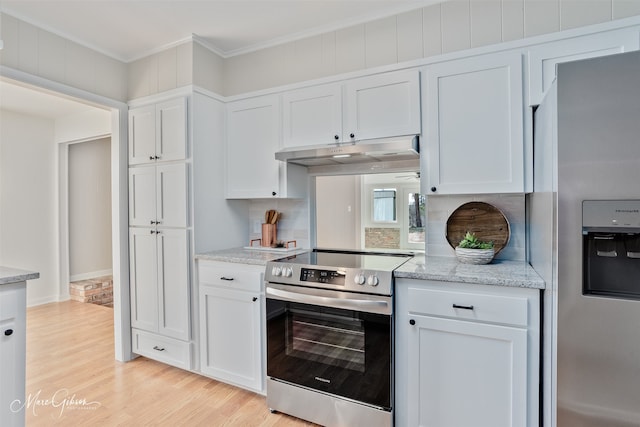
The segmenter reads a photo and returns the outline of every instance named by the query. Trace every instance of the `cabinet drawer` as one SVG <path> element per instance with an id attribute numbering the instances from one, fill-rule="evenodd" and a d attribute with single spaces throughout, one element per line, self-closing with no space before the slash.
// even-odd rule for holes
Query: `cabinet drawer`
<path id="1" fill-rule="evenodd" d="M 190 369 L 191 351 L 190 343 L 173 339 L 147 332 L 134 329 L 132 330 L 133 350 L 134 353 L 174 366 L 184 369 Z"/>
<path id="2" fill-rule="evenodd" d="M 528 299 L 524 297 L 516 297 L 466 292 L 444 291 L 411 287 L 408 290 L 408 306 L 410 314 L 419 314 L 431 316 L 437 316 L 505 324 L 524 327 L 528 326 Z"/>
<path id="3" fill-rule="evenodd" d="M 261 292 L 263 287 L 262 281 L 263 279 L 264 267 L 246 265 L 235 263 L 220 263 L 208 262 L 199 262 L 198 269 L 198 275 L 199 285 L 213 285 L 248 291 Z"/>

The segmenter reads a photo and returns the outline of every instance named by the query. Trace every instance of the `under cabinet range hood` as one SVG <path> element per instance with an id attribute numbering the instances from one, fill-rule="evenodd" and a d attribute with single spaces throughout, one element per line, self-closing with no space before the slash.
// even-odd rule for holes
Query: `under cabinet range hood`
<path id="1" fill-rule="evenodd" d="M 307 146 L 287 148 L 275 153 L 275 159 L 307 167 L 324 166 L 330 166 L 350 164 L 364 164 L 405 160 L 419 160 L 419 138 L 416 134 L 407 136 L 381 139 L 362 140 L 353 142 L 324 145 Z"/>

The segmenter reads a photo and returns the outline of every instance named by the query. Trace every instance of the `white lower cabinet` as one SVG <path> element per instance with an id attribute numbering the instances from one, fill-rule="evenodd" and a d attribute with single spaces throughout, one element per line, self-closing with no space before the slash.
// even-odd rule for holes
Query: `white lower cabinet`
<path id="1" fill-rule="evenodd" d="M 396 286 L 396 426 L 466 427 L 538 426 L 539 348 L 539 290 L 404 279 L 398 279 Z"/>
<path id="2" fill-rule="evenodd" d="M 262 283 L 264 267 L 251 265 L 198 260 L 200 319 L 200 348 L 201 372 L 210 377 L 260 393 L 264 393 L 265 384 L 264 329 L 263 317 L 265 300 Z"/>
<path id="3" fill-rule="evenodd" d="M 25 426 L 25 403 L 26 337 L 26 281 L 0 285 L 0 417 L 0 426 Z"/>
<path id="4" fill-rule="evenodd" d="M 184 229 L 168 229 L 130 228 L 130 271 L 131 315 L 133 342 L 133 352 L 186 369 L 190 369 L 190 313 L 189 237 L 189 231 Z M 171 350 L 180 347 L 180 351 Z"/>

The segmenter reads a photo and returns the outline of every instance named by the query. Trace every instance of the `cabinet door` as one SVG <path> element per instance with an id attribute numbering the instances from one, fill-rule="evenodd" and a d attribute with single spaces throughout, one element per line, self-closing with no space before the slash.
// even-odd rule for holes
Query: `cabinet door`
<path id="1" fill-rule="evenodd" d="M 278 96 L 271 95 L 234 102 L 227 105 L 227 137 L 226 192 L 227 198 L 263 198 L 279 196 L 280 190 L 279 181 L 280 162 L 275 159 L 275 153 L 278 149 L 280 144 L 280 108 Z"/>
<path id="2" fill-rule="evenodd" d="M 340 141 L 342 137 L 342 105 L 341 86 L 337 84 L 330 84 L 286 92 L 283 96 L 283 147 L 289 147 L 335 143 Z"/>
<path id="3" fill-rule="evenodd" d="M 405 324 L 410 330 L 408 340 L 408 391 L 409 407 L 408 420 L 410 426 L 462 427 L 469 426 L 515 427 L 527 425 L 527 330 L 523 329 L 424 316 L 410 316 L 415 325 Z"/>
<path id="4" fill-rule="evenodd" d="M 157 131 L 156 146 L 156 155 L 160 161 L 179 160 L 184 160 L 187 156 L 187 102 L 186 98 L 182 97 L 177 99 L 157 104 L 156 109 L 156 127 Z"/>
<path id="5" fill-rule="evenodd" d="M 262 318 L 262 299 L 259 293 L 246 292 L 207 286 L 200 286 L 200 299 L 201 365 L 202 372 L 213 377 L 256 391 L 262 392 L 264 383 L 263 376 L 261 326 Z"/>
<path id="6" fill-rule="evenodd" d="M 424 86 L 425 110 L 426 161 L 422 162 L 424 177 L 429 177 L 425 193 L 438 194 L 517 193 L 524 192 L 524 152 L 522 60 L 520 52 L 505 52 L 440 63 L 426 67 L 426 82 Z"/>
<path id="7" fill-rule="evenodd" d="M 128 143 L 129 147 L 129 164 L 131 165 L 154 162 L 156 153 L 156 114 L 155 105 L 143 107 L 129 110 L 129 139 Z"/>
<path id="8" fill-rule="evenodd" d="M 157 272 L 157 288 L 158 296 L 157 301 L 159 321 L 158 332 L 163 335 L 187 341 L 190 337 L 190 315 L 189 306 L 190 296 L 189 251 L 188 230 L 158 229 L 157 234 L 158 255 Z"/>
<path id="9" fill-rule="evenodd" d="M 556 77 L 556 65 L 560 63 L 638 50 L 640 41 L 636 29 L 625 29 L 566 39 L 555 42 L 545 43 L 531 48 L 528 53 L 529 61 L 529 105 L 536 105 L 541 103 L 544 95 Z"/>
<path id="10" fill-rule="evenodd" d="M 144 166 L 129 169 L 129 226 L 153 226 L 156 220 L 156 170 L 155 166 Z"/>
<path id="11" fill-rule="evenodd" d="M 164 227 L 188 227 L 188 166 L 184 163 L 166 165 L 164 164 L 156 166 L 156 180 L 155 217 L 158 224 Z"/>
<path id="12" fill-rule="evenodd" d="M 419 134 L 421 130 L 419 71 L 415 70 L 388 73 L 355 79 L 346 83 L 345 88 L 345 114 L 343 130 L 343 140 L 347 141 L 415 134 Z"/>
<path id="13" fill-rule="evenodd" d="M 155 230 L 144 228 L 130 228 L 129 236 L 130 254 L 130 261 L 129 265 L 130 273 L 131 311 L 131 322 L 133 327 L 152 332 L 158 332 L 158 306 L 157 247 Z"/>
<path id="14" fill-rule="evenodd" d="M 25 402 L 26 336 L 26 281 L 0 285 L 0 376 L 1 380 L 0 387 L 0 426 L 24 426 L 25 418 L 25 408 L 11 402 L 17 401 Z"/>

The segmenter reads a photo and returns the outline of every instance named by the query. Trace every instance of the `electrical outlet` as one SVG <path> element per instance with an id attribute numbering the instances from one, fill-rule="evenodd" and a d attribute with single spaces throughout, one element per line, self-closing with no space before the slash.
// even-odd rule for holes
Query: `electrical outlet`
<path id="1" fill-rule="evenodd" d="M 253 233 L 261 233 L 261 221 L 257 219 L 253 221 Z"/>

